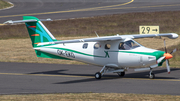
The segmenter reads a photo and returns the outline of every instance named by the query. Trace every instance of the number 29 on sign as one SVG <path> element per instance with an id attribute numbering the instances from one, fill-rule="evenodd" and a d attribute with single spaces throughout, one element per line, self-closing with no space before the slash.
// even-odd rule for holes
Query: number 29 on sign
<path id="1" fill-rule="evenodd" d="M 139 26 L 139 33 L 142 34 L 159 34 L 159 26 Z"/>

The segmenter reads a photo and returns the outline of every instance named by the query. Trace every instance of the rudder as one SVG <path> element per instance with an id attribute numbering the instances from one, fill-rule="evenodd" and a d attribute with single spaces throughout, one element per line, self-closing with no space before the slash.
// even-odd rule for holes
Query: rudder
<path id="1" fill-rule="evenodd" d="M 31 16 L 23 16 L 23 21 L 25 21 L 26 26 L 29 33 L 30 38 L 31 38 L 33 48 L 34 47 L 41 47 L 36 45 L 39 43 L 48 42 L 58 41 L 55 39 L 55 38 L 50 32 L 43 24 L 38 18 Z"/>

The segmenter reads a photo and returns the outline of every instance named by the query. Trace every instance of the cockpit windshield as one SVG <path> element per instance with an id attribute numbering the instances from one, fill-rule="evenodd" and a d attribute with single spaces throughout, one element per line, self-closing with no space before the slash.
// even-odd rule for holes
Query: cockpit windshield
<path id="1" fill-rule="evenodd" d="M 124 50 L 128 50 L 133 49 L 139 47 L 140 47 L 140 45 L 136 43 L 136 42 L 132 40 L 127 40 L 129 41 L 121 42 L 119 45 L 119 49 Z"/>

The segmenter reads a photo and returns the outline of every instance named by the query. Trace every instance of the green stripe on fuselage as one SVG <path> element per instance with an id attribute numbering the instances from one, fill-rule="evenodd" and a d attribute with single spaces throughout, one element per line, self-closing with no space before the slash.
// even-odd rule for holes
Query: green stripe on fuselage
<path id="1" fill-rule="evenodd" d="M 93 55 L 81 52 L 75 50 L 63 48 L 57 48 L 53 47 L 53 49 L 57 49 L 67 51 L 72 52 L 83 55 L 90 56 L 94 57 L 105 58 L 105 56 L 101 56 Z M 51 46 L 51 48 L 52 48 L 52 47 Z"/>
<path id="2" fill-rule="evenodd" d="M 158 59 L 163 56 L 165 52 L 164 51 L 160 51 L 150 52 L 141 52 L 127 51 L 117 51 L 119 52 L 126 53 L 130 53 L 137 54 L 146 55 L 155 56 L 156 58 L 157 59 Z"/>

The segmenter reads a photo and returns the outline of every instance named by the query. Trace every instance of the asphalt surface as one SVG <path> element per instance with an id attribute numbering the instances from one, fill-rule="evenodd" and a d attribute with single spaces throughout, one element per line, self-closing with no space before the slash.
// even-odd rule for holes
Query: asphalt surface
<path id="1" fill-rule="evenodd" d="M 172 11 L 179 10 L 180 8 L 180 0 L 7 0 L 14 4 L 14 7 L 10 9 L 0 11 L 0 22 L 1 24 L 6 21 L 9 20 L 21 20 L 23 15 L 24 16 L 26 15 L 35 16 L 41 19 L 48 18 L 55 19 L 53 20 L 60 19 L 76 18 L 83 17 L 88 17 L 104 15 L 117 14 L 125 13 L 138 12 L 144 12 L 165 11 Z"/>
<path id="2" fill-rule="evenodd" d="M 33 93 L 31 94 L 40 93 L 87 93 L 91 92 L 100 93 L 126 93 L 149 94 L 161 94 L 180 95 L 179 87 L 180 83 L 180 69 L 171 68 L 171 74 L 168 74 L 166 68 L 160 68 L 153 71 L 156 75 L 156 79 L 149 79 L 148 76 L 149 72 L 134 72 L 131 68 L 123 78 L 118 76 L 117 74 L 106 74 L 99 80 L 95 79 L 94 76 L 95 72 L 100 71 L 101 67 L 94 66 L 88 65 L 73 65 L 51 64 L 46 64 L 26 63 L 0 63 L 0 94 L 26 94 Z"/>
<path id="3" fill-rule="evenodd" d="M 50 64 L 45 64 L 23 63 L 0 63 L 0 94 L 18 94 L 41 93 L 79 93 L 86 92 L 109 93 L 127 93 L 150 94 L 161 94 L 180 95 L 179 89 L 180 81 L 180 69 L 171 68 L 172 73 L 167 75 L 166 68 L 160 68 L 153 70 L 156 75 L 156 80 L 148 79 L 149 72 L 135 72 L 130 69 L 126 74 L 124 78 L 117 77 L 117 74 L 106 74 L 101 80 L 97 80 L 94 78 L 94 74 L 99 71 L 100 71 L 101 67 L 99 67 L 88 65 L 72 65 Z M 22 19 L 22 16 L 29 15 L 35 16 L 41 19 L 45 18 L 60 19 L 76 18 L 83 17 L 87 17 L 103 15 L 116 14 L 136 12 L 143 12 L 166 11 L 175 11 L 180 9 L 180 0 L 97 0 L 35 0 L 8 0 L 15 5 L 13 8 L 5 10 L 0 10 L 0 24 L 8 20 L 18 20 Z"/>

